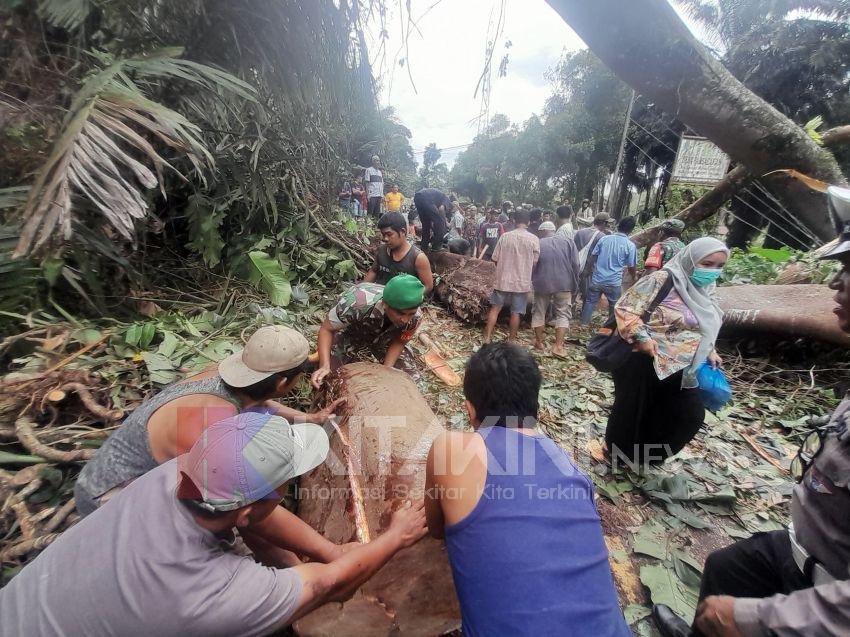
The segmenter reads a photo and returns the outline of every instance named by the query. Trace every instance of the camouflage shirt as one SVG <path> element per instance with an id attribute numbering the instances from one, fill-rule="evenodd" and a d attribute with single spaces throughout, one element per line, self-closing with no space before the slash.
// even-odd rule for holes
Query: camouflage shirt
<path id="1" fill-rule="evenodd" d="M 376 283 L 359 283 L 350 287 L 341 294 L 336 304 L 328 314 L 328 320 L 334 328 L 345 330 L 347 335 L 371 343 L 388 336 L 394 339 L 398 337 L 402 342 L 407 343 L 414 337 L 422 319 L 419 309 L 412 319 L 404 326 L 394 326 L 386 316 L 387 307 L 383 300 L 384 286 Z"/>

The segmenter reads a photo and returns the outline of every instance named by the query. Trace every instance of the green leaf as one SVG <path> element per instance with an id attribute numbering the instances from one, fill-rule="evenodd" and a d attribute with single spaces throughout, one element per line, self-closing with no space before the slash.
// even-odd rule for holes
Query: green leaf
<path id="1" fill-rule="evenodd" d="M 672 557 L 674 570 L 681 582 L 687 586 L 697 590 L 700 588 L 702 571 L 695 559 L 678 550 L 673 550 Z"/>
<path id="2" fill-rule="evenodd" d="M 160 385 L 166 385 L 175 381 L 181 375 L 174 368 L 174 366 L 168 358 L 158 353 L 151 353 L 149 352 L 144 354 L 144 359 L 149 375 L 151 382 Z"/>
<path id="3" fill-rule="evenodd" d="M 647 607 L 637 604 L 629 604 L 624 610 L 624 614 L 627 624 L 630 626 L 651 614 L 651 609 Z"/>
<path id="4" fill-rule="evenodd" d="M 45 459 L 37 456 L 18 454 L 0 450 L 0 465 L 31 465 L 45 462 Z"/>
<path id="5" fill-rule="evenodd" d="M 645 565 L 640 568 L 640 581 L 650 590 L 650 594 L 653 604 L 666 604 L 689 624 L 692 622 L 696 608 L 696 598 L 688 591 L 683 591 L 680 587 L 678 578 L 672 570 L 660 565 Z"/>
<path id="6" fill-rule="evenodd" d="M 269 296 L 271 303 L 279 307 L 285 307 L 289 305 L 292 293 L 292 287 L 279 263 L 264 252 L 255 251 L 249 253 L 249 258 L 253 266 L 251 277 L 251 282 L 263 289 Z"/>
<path id="7" fill-rule="evenodd" d="M 139 340 L 139 349 L 148 349 L 156 334 L 156 323 L 148 322 L 143 325 L 141 329 L 141 334 Z"/>
<path id="8" fill-rule="evenodd" d="M 353 279 L 357 277 L 358 271 L 355 262 L 352 260 L 346 260 L 338 262 L 334 266 L 334 270 L 336 270 L 343 279 Z"/>
<path id="9" fill-rule="evenodd" d="M 142 329 L 141 325 L 137 324 L 133 324 L 125 333 L 124 340 L 127 345 L 131 347 L 138 347 L 140 340 L 142 336 Z"/>
<path id="10" fill-rule="evenodd" d="M 676 503 L 669 503 L 665 502 L 665 507 L 669 513 L 677 518 L 692 528 L 699 529 L 710 528 L 711 524 L 707 522 L 696 514 L 689 511 L 680 504 Z"/>
<path id="11" fill-rule="evenodd" d="M 163 333 L 163 339 L 158 348 L 156 353 L 170 359 L 174 353 L 179 343 L 179 340 L 173 332 L 166 330 Z"/>
<path id="12" fill-rule="evenodd" d="M 50 287 L 53 287 L 56 283 L 61 273 L 65 263 L 63 259 L 55 258 L 46 258 L 42 263 L 42 271 L 46 281 Z"/>
<path id="13" fill-rule="evenodd" d="M 666 543 L 666 534 L 663 527 L 654 521 L 650 521 L 643 525 L 632 538 L 632 546 L 635 553 L 649 556 L 662 560 L 666 559 L 667 554 Z"/>
<path id="14" fill-rule="evenodd" d="M 103 334 L 99 330 L 91 328 L 82 328 L 84 329 L 75 330 L 72 334 L 72 338 L 86 345 L 88 345 L 97 341 L 103 337 Z"/>

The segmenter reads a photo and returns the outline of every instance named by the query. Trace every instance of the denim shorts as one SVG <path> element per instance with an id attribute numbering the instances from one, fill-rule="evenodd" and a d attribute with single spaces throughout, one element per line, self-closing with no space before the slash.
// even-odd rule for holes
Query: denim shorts
<path id="1" fill-rule="evenodd" d="M 492 306 L 510 306 L 510 312 L 513 314 L 525 314 L 528 303 L 529 293 L 509 292 L 494 290 L 491 295 L 490 302 Z"/>

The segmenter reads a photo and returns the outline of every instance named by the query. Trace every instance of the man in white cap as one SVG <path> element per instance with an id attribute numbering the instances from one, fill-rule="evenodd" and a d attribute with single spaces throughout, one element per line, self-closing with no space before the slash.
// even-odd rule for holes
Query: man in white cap
<path id="1" fill-rule="evenodd" d="M 212 424 L 186 455 L 166 462 L 139 478 L 101 508 L 67 531 L 0 590 L 1 633 L 12 635 L 155 635 L 159 636 L 258 635 L 274 633 L 328 601 L 345 601 L 398 551 L 418 541 L 426 531 L 423 505 L 405 507 L 395 513 L 385 533 L 368 544 L 351 546 L 330 563 L 309 563 L 290 568 L 270 568 L 229 550 L 235 528 L 242 532 L 257 531 L 278 508 L 282 484 L 324 462 L 330 446 L 326 432 L 315 424 L 288 425 L 282 418 L 247 412 Z M 281 540 L 295 552 L 303 551 L 301 529 L 294 524 L 280 529 Z"/>
<path id="2" fill-rule="evenodd" d="M 292 423 L 323 423 L 331 417 L 340 400 L 313 415 L 298 411 L 271 400 L 289 392 L 297 382 L 309 355 L 309 344 L 299 332 L 285 326 L 267 326 L 257 330 L 243 350 L 201 373 L 170 385 L 141 404 L 104 443 L 80 473 L 74 491 L 77 509 L 82 516 L 88 515 L 128 484 L 159 465 L 188 451 L 209 425 L 240 412 L 250 410 L 280 416 Z M 293 556 L 275 549 L 275 525 L 285 524 L 292 516 L 279 506 L 268 522 L 269 530 L 265 537 L 243 536 L 246 542 L 265 562 L 291 563 Z M 337 554 L 338 548 L 314 532 L 312 539 L 314 558 L 326 561 Z"/>

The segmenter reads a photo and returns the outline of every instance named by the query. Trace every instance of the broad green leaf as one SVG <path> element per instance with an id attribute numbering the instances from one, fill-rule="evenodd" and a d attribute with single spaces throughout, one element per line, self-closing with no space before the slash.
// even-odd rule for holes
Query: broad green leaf
<path id="1" fill-rule="evenodd" d="M 138 345 L 140 349 L 148 349 L 156 334 L 156 323 L 148 322 L 142 326 Z"/>
<path id="2" fill-rule="evenodd" d="M 710 528 L 712 525 L 696 514 L 691 512 L 686 509 L 681 504 L 665 502 L 665 507 L 669 513 L 677 518 L 692 528 L 699 529 Z"/>
<path id="3" fill-rule="evenodd" d="M 177 336 L 172 332 L 164 329 L 163 334 L 163 339 L 158 348 L 157 353 L 165 357 L 170 359 L 174 353 L 179 343 Z"/>
<path id="4" fill-rule="evenodd" d="M 144 359 L 149 375 L 151 382 L 160 385 L 166 385 L 172 383 L 180 377 L 180 374 L 169 359 L 161 354 L 148 352 L 144 354 Z"/>
<path id="5" fill-rule="evenodd" d="M 690 592 L 682 590 L 678 578 L 672 570 L 660 565 L 645 565 L 640 568 L 640 580 L 650 591 L 651 599 L 654 604 L 664 604 L 668 606 L 689 624 L 692 622 L 696 608 L 696 600 Z"/>
<path id="6" fill-rule="evenodd" d="M 291 301 L 292 287 L 279 263 L 264 252 L 255 251 L 249 253 L 249 258 L 253 266 L 251 277 L 251 282 L 257 285 L 267 293 L 272 304 L 281 307 L 287 307 Z"/>
<path id="7" fill-rule="evenodd" d="M 627 624 L 630 626 L 651 614 L 651 608 L 637 604 L 629 604 L 624 610 L 624 614 Z"/>
<path id="8" fill-rule="evenodd" d="M 666 546 L 667 542 L 665 529 L 659 524 L 653 521 L 650 521 L 643 525 L 632 538 L 632 547 L 634 552 L 640 554 L 656 558 L 662 560 L 666 559 L 667 554 L 667 550 Z"/>
<path id="9" fill-rule="evenodd" d="M 102 338 L 103 335 L 101 331 L 91 328 L 86 328 L 82 329 L 76 330 L 72 333 L 72 338 L 86 345 L 93 343 Z"/>
<path id="10" fill-rule="evenodd" d="M 137 347 L 139 343 L 142 336 L 142 328 L 140 324 L 134 324 L 126 331 L 124 339 L 125 343 L 131 347 Z"/>

